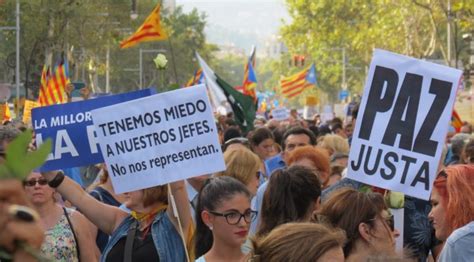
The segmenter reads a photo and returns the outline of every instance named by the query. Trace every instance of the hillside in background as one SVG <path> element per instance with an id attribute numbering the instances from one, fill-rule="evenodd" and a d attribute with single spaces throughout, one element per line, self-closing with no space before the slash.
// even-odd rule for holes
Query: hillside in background
<path id="1" fill-rule="evenodd" d="M 280 0 L 251 0 L 239 0 L 235 1 L 225 0 L 216 0 L 212 1 L 198 0 L 178 0 L 176 5 L 182 5 L 185 13 L 195 8 L 207 14 L 207 26 L 205 30 L 208 41 L 214 43 L 221 45 L 232 45 L 238 48 L 244 49 L 246 53 L 250 52 L 251 47 L 256 44 L 260 48 L 264 47 L 265 40 L 269 39 L 271 35 L 276 34 L 284 18 L 287 22 L 289 18 L 284 2 Z"/>

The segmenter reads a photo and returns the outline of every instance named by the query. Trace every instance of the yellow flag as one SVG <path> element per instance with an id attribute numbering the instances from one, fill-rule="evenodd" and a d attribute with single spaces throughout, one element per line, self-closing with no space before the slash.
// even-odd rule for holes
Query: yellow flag
<path id="1" fill-rule="evenodd" d="M 160 23 L 160 5 L 158 4 L 137 31 L 131 36 L 127 39 L 121 42 L 120 47 L 123 48 L 128 48 L 133 46 L 141 42 L 150 41 L 155 41 L 164 40 L 168 38 L 168 36 L 161 26 Z"/>
<path id="2" fill-rule="evenodd" d="M 0 121 L 1 123 L 5 123 L 6 121 L 10 121 L 11 119 L 11 114 L 8 103 L 4 102 L 6 103 L 0 104 Z"/>
<path id="3" fill-rule="evenodd" d="M 31 111 L 33 108 L 41 106 L 40 104 L 34 101 L 29 100 L 25 100 L 24 106 L 23 119 L 23 123 L 28 124 L 30 123 L 31 119 Z"/>

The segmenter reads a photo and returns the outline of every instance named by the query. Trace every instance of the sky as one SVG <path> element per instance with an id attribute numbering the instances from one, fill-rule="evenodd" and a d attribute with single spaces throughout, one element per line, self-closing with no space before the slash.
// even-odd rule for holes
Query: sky
<path id="1" fill-rule="evenodd" d="M 282 19 L 288 21 L 289 19 L 284 0 L 177 0 L 175 4 L 183 6 L 183 10 L 187 12 L 195 8 L 202 12 L 206 13 L 208 25 L 205 30 L 206 35 L 209 42 L 224 45 L 233 45 L 248 51 L 250 50 L 252 45 L 262 46 L 268 38 L 278 33 L 278 29 L 282 24 Z"/>

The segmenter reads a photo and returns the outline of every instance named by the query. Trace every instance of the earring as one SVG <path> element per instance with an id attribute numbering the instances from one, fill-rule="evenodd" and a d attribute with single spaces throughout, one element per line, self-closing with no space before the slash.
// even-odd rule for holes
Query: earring
<path id="1" fill-rule="evenodd" d="M 213 226 L 211 225 L 207 225 L 210 230 L 212 231 L 213 230 Z"/>

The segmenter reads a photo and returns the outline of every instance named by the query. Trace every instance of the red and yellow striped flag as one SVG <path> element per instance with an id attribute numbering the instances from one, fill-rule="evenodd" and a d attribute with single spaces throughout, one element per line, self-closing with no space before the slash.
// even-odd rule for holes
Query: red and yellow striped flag
<path id="1" fill-rule="evenodd" d="M 127 39 L 121 42 L 120 47 L 123 48 L 128 48 L 133 46 L 141 42 L 149 41 L 153 41 L 164 40 L 168 38 L 168 36 L 161 26 L 160 23 L 160 5 L 158 4 L 147 18 L 144 23 L 140 26 L 136 32 Z"/>
<path id="2" fill-rule="evenodd" d="M 49 67 L 45 65 L 44 64 L 41 76 L 39 92 L 38 103 L 42 106 L 48 105 L 53 103 L 54 102 L 50 101 L 50 97 L 47 94 L 47 89 L 49 74 Z"/>
<path id="3" fill-rule="evenodd" d="M 315 70 L 314 64 L 300 72 L 288 77 L 282 78 L 280 81 L 282 95 L 288 98 L 292 98 L 302 93 L 307 87 L 311 87 L 316 85 L 316 81 Z"/>
<path id="4" fill-rule="evenodd" d="M 8 103 L 6 102 L 1 104 L 0 105 L 0 123 L 3 124 L 8 121 L 11 121 L 11 114 Z"/>
<path id="5" fill-rule="evenodd" d="M 451 120 L 451 125 L 455 128 L 456 132 L 460 132 L 460 130 L 463 125 L 463 123 L 461 119 L 456 110 L 453 110 Z"/>
<path id="6" fill-rule="evenodd" d="M 202 72 L 202 71 L 201 67 L 200 69 L 196 70 L 194 75 L 193 76 L 185 85 L 185 87 L 188 87 L 203 83 L 204 81 L 204 76 Z"/>
<path id="7" fill-rule="evenodd" d="M 71 83 L 68 77 L 67 61 L 58 64 L 53 70 L 49 70 L 46 64 L 43 68 L 41 79 L 41 83 L 39 95 L 38 100 L 41 106 L 46 106 L 50 105 L 66 103 L 67 101 L 67 96 L 65 92 L 67 85 Z"/>

